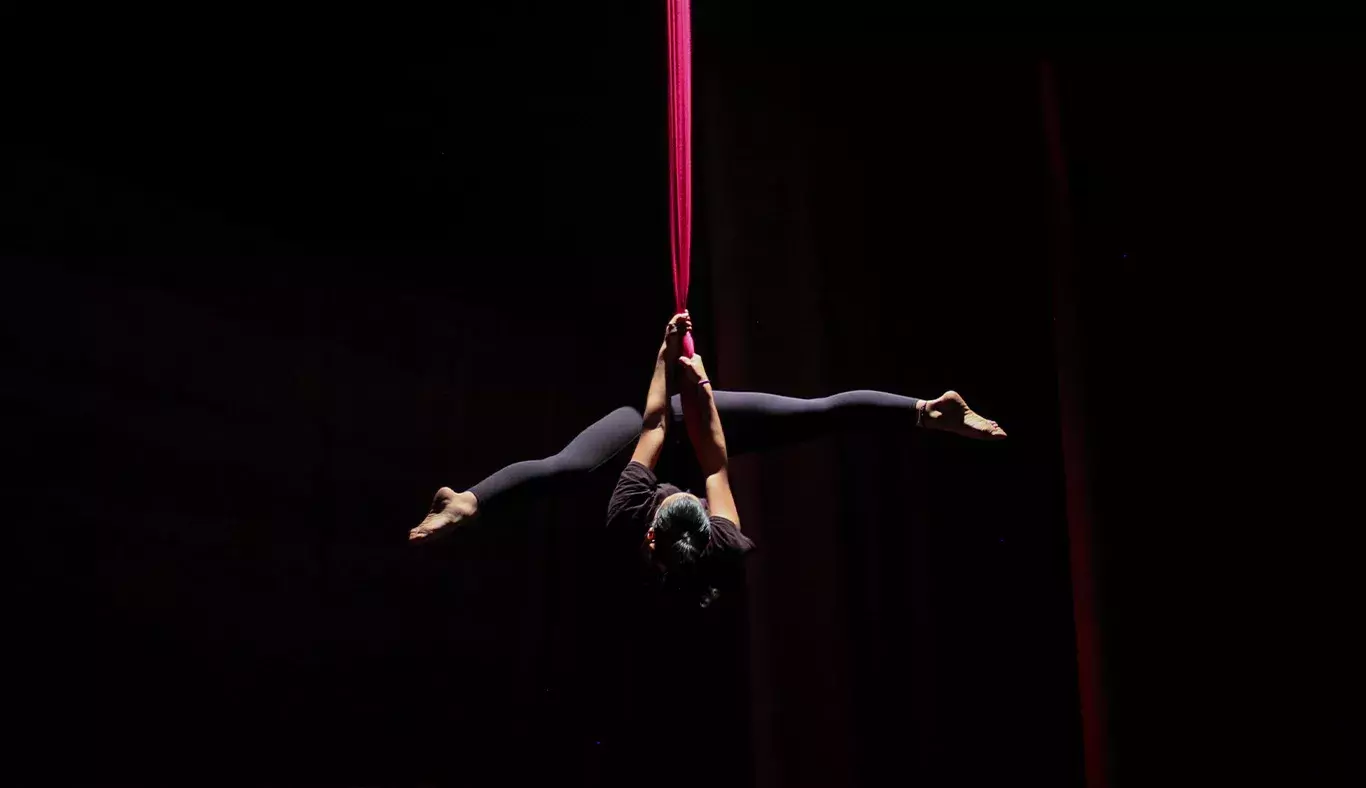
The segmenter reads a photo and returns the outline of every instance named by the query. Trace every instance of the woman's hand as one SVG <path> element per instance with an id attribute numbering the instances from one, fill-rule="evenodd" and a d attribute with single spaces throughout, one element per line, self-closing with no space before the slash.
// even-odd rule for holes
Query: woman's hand
<path id="1" fill-rule="evenodd" d="M 665 337 L 661 349 L 661 361 L 680 354 L 682 345 L 682 337 L 692 329 L 691 317 L 686 310 L 673 316 L 666 327 Z"/>
<path id="2" fill-rule="evenodd" d="M 692 330 L 692 325 L 689 313 L 685 311 L 674 315 L 670 320 L 666 328 L 665 340 L 667 341 L 678 336 L 681 340 L 681 335 Z"/>
<path id="3" fill-rule="evenodd" d="M 708 381 L 708 376 L 700 354 L 694 354 L 691 358 L 680 356 L 678 360 L 683 369 L 683 380 L 689 384 L 695 386 L 703 381 Z"/>

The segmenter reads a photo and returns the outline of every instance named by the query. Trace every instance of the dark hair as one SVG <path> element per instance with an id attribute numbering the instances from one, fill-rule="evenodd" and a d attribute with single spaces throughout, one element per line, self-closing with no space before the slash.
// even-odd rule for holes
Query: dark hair
<path id="1" fill-rule="evenodd" d="M 652 522 L 655 532 L 655 558 L 666 566 L 671 572 L 692 567 L 707 546 L 710 538 L 710 519 L 699 499 L 691 495 L 681 495 L 659 507 Z"/>

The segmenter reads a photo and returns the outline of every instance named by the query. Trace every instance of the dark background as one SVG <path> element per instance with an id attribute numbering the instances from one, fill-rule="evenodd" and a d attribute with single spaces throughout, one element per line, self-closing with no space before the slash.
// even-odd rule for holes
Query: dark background
<path id="1" fill-rule="evenodd" d="M 12 771 L 29 782 L 640 784 L 685 775 L 719 785 L 1081 785 L 1083 747 L 1067 496 L 1092 541 L 1081 562 L 1095 575 L 1106 721 L 1094 721 L 1112 785 L 1149 785 L 1167 764 L 1214 754 L 1206 720 L 1234 696 L 1238 667 L 1207 647 L 1240 619 L 1196 545 L 1213 541 L 1236 564 L 1226 493 L 1256 486 L 1213 455 L 1248 444 L 1269 410 L 1247 390 L 1228 408 L 1209 406 L 1215 381 L 1238 372 L 1284 382 L 1307 353 L 1289 338 L 1290 288 L 1267 301 L 1251 269 L 1292 284 L 1358 210 L 1340 195 L 1358 167 L 1360 61 L 1334 35 L 1273 27 L 1016 24 L 873 13 L 872 7 L 699 2 L 694 10 L 695 248 L 692 301 L 700 349 L 722 387 L 811 396 L 864 387 L 930 397 L 952 387 L 1011 432 L 1005 444 L 985 445 L 915 433 L 898 423 L 734 461 L 744 527 L 762 546 L 749 565 L 748 599 L 723 611 L 692 647 L 706 656 L 693 671 L 641 646 L 640 618 L 595 547 L 610 477 L 513 501 L 448 542 L 412 550 L 403 540 L 441 484 L 463 489 L 508 462 L 551 454 L 600 414 L 643 399 L 652 353 L 669 311 L 663 3 L 606 3 L 307 19 L 247 13 L 10 20 L 0 222 L 5 254 L 6 433 L 14 468 L 5 479 L 16 580 L 9 709 L 20 730 Z M 1065 485 L 1063 437 L 1085 477 Z M 1202 519 L 1217 532 L 1201 541 L 1188 528 Z"/>

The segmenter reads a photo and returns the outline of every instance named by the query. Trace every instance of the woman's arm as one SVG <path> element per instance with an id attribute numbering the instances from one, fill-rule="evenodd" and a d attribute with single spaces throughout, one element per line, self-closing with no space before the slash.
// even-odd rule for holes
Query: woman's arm
<path id="1" fill-rule="evenodd" d="M 728 480 L 728 456 L 724 432 L 709 379 L 700 356 L 695 354 L 692 358 L 680 358 L 679 362 L 684 369 L 684 381 L 681 387 L 680 395 L 685 424 L 700 466 L 706 478 L 706 488 L 711 514 L 728 519 L 739 527 L 740 521 Z"/>
<path id="2" fill-rule="evenodd" d="M 653 470 L 658 461 L 665 439 L 667 427 L 670 420 L 668 405 L 674 376 L 669 359 L 679 357 L 682 335 L 691 329 L 691 322 L 687 312 L 675 314 L 666 327 L 665 337 L 658 351 L 644 410 L 641 435 L 631 459 Z"/>
<path id="3" fill-rule="evenodd" d="M 724 470 L 728 461 L 724 434 L 711 387 L 701 356 L 696 354 L 690 358 L 679 357 L 679 363 L 684 371 L 684 380 L 679 393 L 686 427 L 700 466 L 705 476 Z"/>

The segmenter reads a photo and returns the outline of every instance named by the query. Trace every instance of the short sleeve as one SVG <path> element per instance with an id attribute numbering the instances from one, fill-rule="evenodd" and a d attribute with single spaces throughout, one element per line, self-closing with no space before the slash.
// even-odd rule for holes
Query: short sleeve
<path id="1" fill-rule="evenodd" d="M 714 558 L 725 560 L 738 559 L 742 558 L 755 547 L 754 542 L 741 531 L 738 526 L 727 518 L 718 516 L 710 516 L 711 536 L 708 552 L 712 553 Z"/>
<path id="2" fill-rule="evenodd" d="M 618 532 L 630 532 L 637 537 L 643 535 L 646 528 L 645 522 L 659 484 L 655 474 L 648 468 L 633 460 L 623 469 L 608 505 L 607 520 L 607 529 Z"/>

